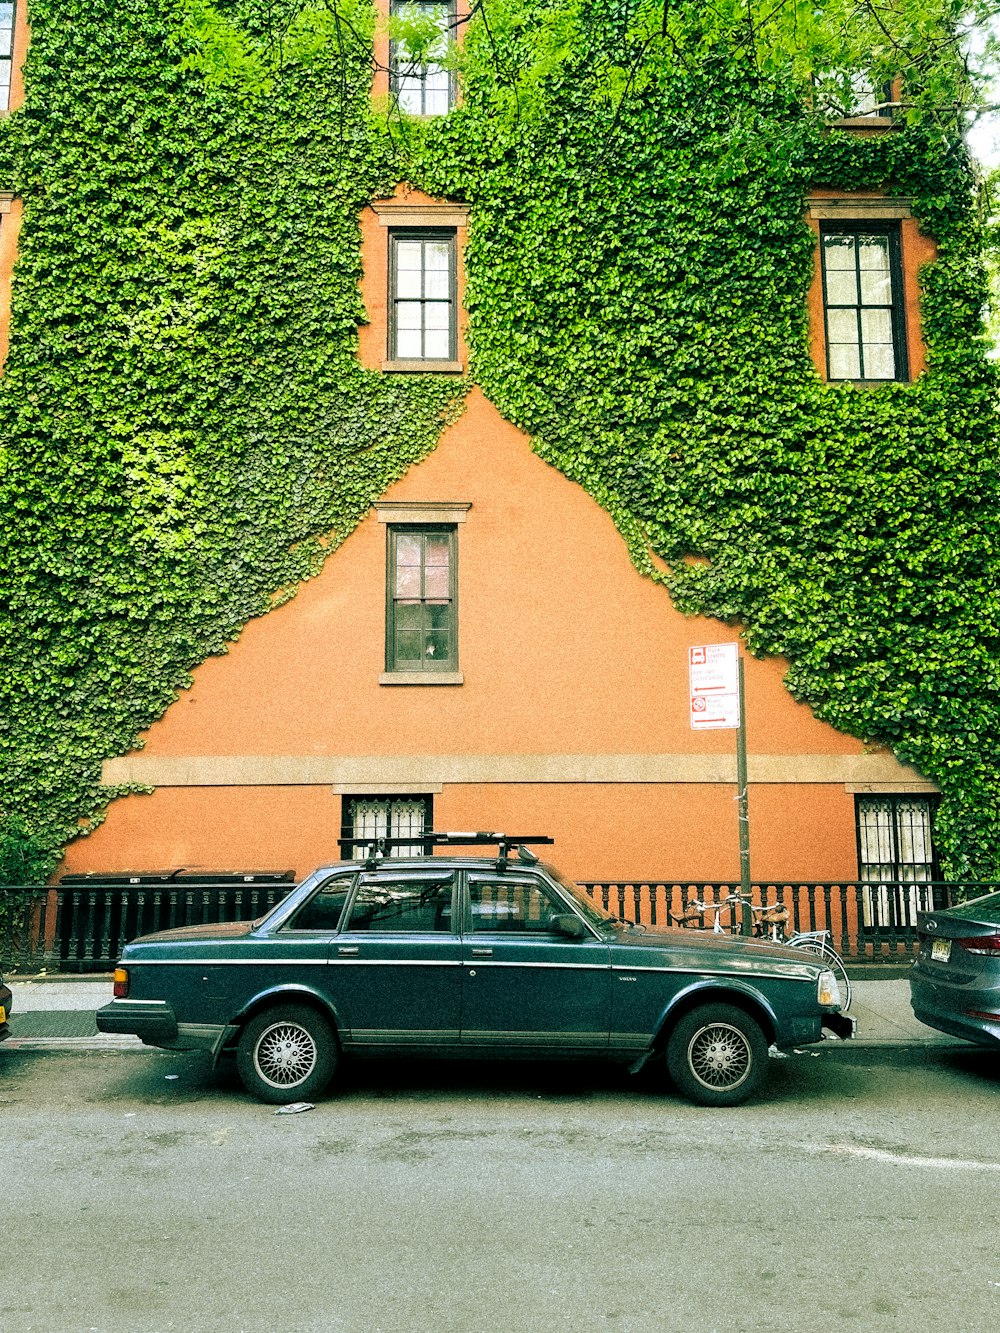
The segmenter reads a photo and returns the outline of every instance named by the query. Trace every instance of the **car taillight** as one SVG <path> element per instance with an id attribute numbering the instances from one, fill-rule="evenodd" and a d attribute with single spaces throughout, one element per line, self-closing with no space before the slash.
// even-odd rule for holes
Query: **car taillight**
<path id="1" fill-rule="evenodd" d="M 969 953 L 980 955 L 1000 955 L 1000 933 L 991 936 L 959 938 L 954 941 Z"/>
<path id="2" fill-rule="evenodd" d="M 115 969 L 113 980 L 113 992 L 114 998 L 127 998 L 129 987 L 129 975 L 126 969 L 119 967 Z"/>

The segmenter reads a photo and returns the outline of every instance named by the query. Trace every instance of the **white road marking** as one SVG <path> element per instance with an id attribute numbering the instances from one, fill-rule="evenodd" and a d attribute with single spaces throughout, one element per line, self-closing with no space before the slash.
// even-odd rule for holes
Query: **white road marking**
<path id="1" fill-rule="evenodd" d="M 856 1157 L 895 1165 L 910 1166 L 940 1170 L 964 1170 L 1000 1173 L 1000 1163 L 966 1159 L 931 1157 L 892 1152 L 874 1148 L 844 1144 L 826 1144 L 816 1150 L 837 1155 Z"/>

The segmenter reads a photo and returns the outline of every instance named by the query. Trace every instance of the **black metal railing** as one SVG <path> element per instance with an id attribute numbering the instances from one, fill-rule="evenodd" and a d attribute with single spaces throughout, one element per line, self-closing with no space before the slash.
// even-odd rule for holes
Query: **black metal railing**
<path id="1" fill-rule="evenodd" d="M 0 967 L 18 971 L 106 972 L 112 969 L 125 943 L 139 935 L 173 927 L 255 919 L 268 911 L 294 887 L 291 873 L 205 876 L 147 876 L 136 882 L 89 879 L 50 886 L 0 886 Z M 805 882 L 791 880 L 754 883 L 752 890 L 755 904 L 783 904 L 789 911 L 788 931 L 829 930 L 835 947 L 850 962 L 906 962 L 916 949 L 916 912 L 941 908 L 1000 889 L 1000 882 Z M 739 888 L 739 883 L 633 878 L 614 881 L 586 881 L 582 885 L 597 901 L 620 918 L 656 927 L 669 927 L 693 900 L 717 904 Z M 732 928 L 732 914 L 723 907 L 719 923 L 727 930 Z M 705 929 L 713 926 L 713 913 L 704 915 Z"/>
<path id="2" fill-rule="evenodd" d="M 753 883 L 751 891 L 755 905 L 785 906 L 790 914 L 785 934 L 817 930 L 829 930 L 834 948 L 846 959 L 855 962 L 888 963 L 909 961 L 917 946 L 917 912 L 942 909 L 980 895 L 1000 891 L 1000 883 L 933 881 L 917 883 L 898 881 L 844 881 L 824 883 L 776 880 Z M 662 879 L 631 879 L 618 881 L 586 882 L 583 887 L 603 906 L 622 919 L 657 927 L 672 926 L 694 900 L 716 905 L 741 888 L 739 882 L 674 881 Z M 724 930 L 733 930 L 734 914 L 724 905 L 718 917 Z M 704 928 L 712 929 L 716 916 L 710 910 L 703 917 Z"/>
<path id="3" fill-rule="evenodd" d="M 268 911 L 293 888 L 293 877 L 272 875 L 218 876 L 208 880 L 177 877 L 139 884 L 87 882 L 45 887 L 0 887 L 0 964 L 20 971 L 105 972 L 112 969 L 125 944 L 140 935 L 181 926 L 254 920 Z"/>

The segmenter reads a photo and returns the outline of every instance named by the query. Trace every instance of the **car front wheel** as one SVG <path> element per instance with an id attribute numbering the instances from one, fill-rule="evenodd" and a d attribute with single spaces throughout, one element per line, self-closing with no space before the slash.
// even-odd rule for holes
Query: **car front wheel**
<path id="1" fill-rule="evenodd" d="M 263 1011 L 248 1022 L 237 1047 L 237 1067 L 244 1085 L 252 1095 L 267 1103 L 280 1103 L 311 1098 L 322 1092 L 333 1075 L 337 1060 L 336 1040 L 329 1024 L 315 1010 L 302 1006 L 282 1006 Z"/>
<path id="2" fill-rule="evenodd" d="M 742 1010 L 726 1004 L 710 1004 L 694 1010 L 680 1019 L 670 1036 L 666 1051 L 666 1062 L 672 1080 L 681 1093 L 698 1104 L 716 1107 L 737 1105 L 747 1100 L 761 1087 L 766 1075 L 768 1044 L 760 1025 Z"/>

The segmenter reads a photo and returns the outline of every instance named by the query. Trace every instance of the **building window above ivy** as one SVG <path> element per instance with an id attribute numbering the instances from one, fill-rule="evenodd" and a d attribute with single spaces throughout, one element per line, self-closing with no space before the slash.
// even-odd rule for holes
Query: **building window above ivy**
<path id="1" fill-rule="evenodd" d="M 454 362 L 457 354 L 456 285 L 456 235 L 453 229 L 408 230 L 392 230 L 390 239 L 390 360 L 398 362 Z"/>
<path id="2" fill-rule="evenodd" d="M 813 83 L 816 108 L 829 120 L 884 119 L 891 118 L 895 109 L 892 83 L 888 81 L 874 81 L 867 72 L 827 71 L 814 77 Z"/>
<path id="3" fill-rule="evenodd" d="M 820 230 L 822 277 L 828 379 L 833 380 L 864 381 L 904 380 L 908 378 L 902 290 L 899 224 L 866 222 L 854 224 L 822 222 Z"/>
<path id="4" fill-rule="evenodd" d="M 15 5 L 11 3 L 0 3 L 0 112 L 9 109 L 13 63 L 13 53 L 15 22 Z"/>
<path id="5" fill-rule="evenodd" d="M 400 36 L 390 42 L 390 88 L 398 109 L 408 114 L 425 116 L 442 115 L 448 112 L 454 103 L 454 80 L 443 63 L 456 20 L 454 4 L 435 0 L 393 0 L 391 15 L 398 20 L 423 20 L 423 26 L 433 30 L 425 47 Z"/>

